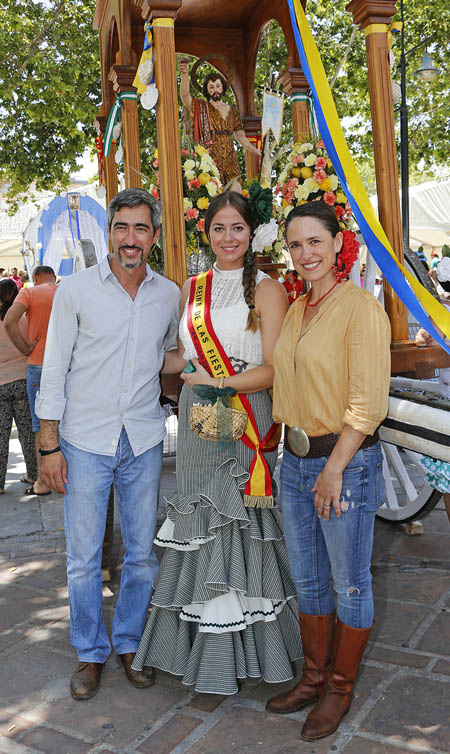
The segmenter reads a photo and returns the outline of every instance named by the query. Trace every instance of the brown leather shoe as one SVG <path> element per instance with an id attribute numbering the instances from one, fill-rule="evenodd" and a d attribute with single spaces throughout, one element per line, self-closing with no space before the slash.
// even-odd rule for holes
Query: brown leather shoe
<path id="1" fill-rule="evenodd" d="M 332 639 L 335 622 L 335 613 L 322 616 L 309 615 L 299 612 L 300 630 L 304 655 L 304 663 L 302 675 L 298 683 L 290 690 L 272 698 L 266 703 L 266 709 L 270 712 L 281 714 L 287 714 L 300 710 L 305 706 L 318 700 L 330 665 Z"/>
<path id="2" fill-rule="evenodd" d="M 79 662 L 77 668 L 71 677 L 70 686 L 71 695 L 75 699 L 80 701 L 92 698 L 97 692 L 99 688 L 101 674 L 103 667 L 103 663 L 85 662 Z"/>
<path id="3" fill-rule="evenodd" d="M 132 666 L 136 653 L 126 653 L 124 654 L 117 654 L 118 659 L 124 668 L 128 680 L 136 689 L 145 688 L 151 686 L 154 682 L 154 668 L 148 668 L 141 671 L 133 669 Z"/>

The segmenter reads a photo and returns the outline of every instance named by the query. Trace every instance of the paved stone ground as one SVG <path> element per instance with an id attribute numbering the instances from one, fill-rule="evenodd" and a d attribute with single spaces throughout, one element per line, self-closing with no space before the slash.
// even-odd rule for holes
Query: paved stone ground
<path id="1" fill-rule="evenodd" d="M 181 685 L 180 681 L 158 671 L 156 685 L 140 692 L 128 684 L 113 655 L 105 668 L 100 692 L 93 699 L 83 703 L 72 701 L 67 687 L 76 660 L 69 639 L 69 621 L 65 572 L 62 496 L 25 498 L 19 479 L 24 469 L 16 440 L 12 440 L 7 492 L 0 501 L 0 754 L 232 754 L 325 754 L 330 751 L 346 754 L 398 754 L 402 752 L 450 753 L 450 530 L 442 504 L 425 520 L 425 535 L 407 538 L 403 529 L 377 520 L 373 567 L 377 622 L 355 687 L 352 707 L 336 735 L 312 744 L 300 741 L 299 730 L 307 711 L 287 716 L 270 715 L 264 711 L 265 701 L 279 689 L 261 682 L 244 684 L 239 694 L 232 697 L 201 695 Z M 104 590 L 105 620 L 110 624 L 120 571 L 120 532 L 117 528 L 114 547 L 115 571 L 113 580 Z M 162 493 L 174 488 L 174 458 L 164 462 Z"/>

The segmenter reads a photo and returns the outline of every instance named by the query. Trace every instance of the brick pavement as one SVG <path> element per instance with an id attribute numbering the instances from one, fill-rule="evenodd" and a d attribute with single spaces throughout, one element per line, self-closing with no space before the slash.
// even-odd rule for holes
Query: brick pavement
<path id="1" fill-rule="evenodd" d="M 330 751 L 346 754 L 398 754 L 402 752 L 450 753 L 450 530 L 442 503 L 425 521 L 425 535 L 407 538 L 403 529 L 377 520 L 373 568 L 377 620 L 355 688 L 352 707 L 335 735 L 312 744 L 300 741 L 299 730 L 308 710 L 286 716 L 267 714 L 264 709 L 265 701 L 285 685 L 274 687 L 262 682 L 245 683 L 238 695 L 227 697 L 197 694 L 167 674 L 158 672 L 155 686 L 139 691 L 128 684 L 113 655 L 107 662 L 98 696 L 82 704 L 72 700 L 67 687 L 76 660 L 69 642 L 69 623 L 64 560 L 62 497 L 25 498 L 19 479 L 24 470 L 16 441 L 12 440 L 7 492 L 0 501 L 0 754 L 230 754 L 238 750 L 242 754 L 325 754 Z M 120 574 L 120 531 L 116 529 L 113 553 L 116 568 L 112 582 L 104 587 L 105 621 L 109 626 Z M 174 488 L 174 459 L 165 460 L 162 492 Z"/>

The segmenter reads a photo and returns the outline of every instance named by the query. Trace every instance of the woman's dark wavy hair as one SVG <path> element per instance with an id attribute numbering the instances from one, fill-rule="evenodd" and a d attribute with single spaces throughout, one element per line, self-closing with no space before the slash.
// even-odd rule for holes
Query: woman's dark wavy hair
<path id="1" fill-rule="evenodd" d="M 7 312 L 13 303 L 19 291 L 17 286 L 13 279 L 5 279 L 0 281 L 0 321 L 3 321 L 5 317 Z"/>
<path id="2" fill-rule="evenodd" d="M 210 230 L 211 224 L 217 212 L 227 206 L 230 206 L 237 210 L 250 229 L 250 240 L 255 229 L 255 221 L 248 201 L 240 192 L 227 191 L 215 196 L 210 203 L 205 218 L 205 232 L 210 240 Z M 256 278 L 258 269 L 257 265 L 256 254 L 252 254 L 250 262 L 247 253 L 244 258 L 244 262 L 242 282 L 244 290 L 244 298 L 246 303 L 249 307 L 249 312 L 247 320 L 246 329 L 256 333 L 259 327 L 259 322 L 254 307 L 256 283 Z"/>
<path id="3" fill-rule="evenodd" d="M 213 72 L 208 74 L 205 79 L 202 86 L 202 91 L 203 95 L 209 102 L 210 96 L 207 89 L 208 84 L 211 80 L 214 82 L 219 79 L 221 81 L 223 90 L 222 94 L 224 95 L 228 88 L 228 85 L 226 80 L 222 75 L 218 73 Z"/>
<path id="4" fill-rule="evenodd" d="M 323 202 L 323 200 L 309 202 L 299 205 L 292 209 L 286 219 L 285 230 L 286 236 L 289 225 L 294 219 L 304 217 L 312 217 L 316 219 L 335 237 L 341 229 L 333 209 Z"/>

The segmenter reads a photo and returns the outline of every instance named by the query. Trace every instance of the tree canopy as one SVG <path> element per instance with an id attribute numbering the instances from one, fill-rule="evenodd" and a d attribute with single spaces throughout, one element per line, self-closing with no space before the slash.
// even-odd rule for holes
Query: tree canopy
<path id="1" fill-rule="evenodd" d="M 0 44 L 0 177 L 8 183 L 10 200 L 18 199 L 33 184 L 39 189 L 59 189 L 65 186 L 86 146 L 92 146 L 95 134 L 92 124 L 101 101 L 100 71 L 97 34 L 92 28 L 96 0 L 0 0 L 2 27 Z M 424 4 L 419 0 L 404 0 L 406 50 L 410 49 L 430 34 L 435 33 L 430 49 L 435 66 L 443 71 L 430 85 L 420 82 L 413 74 L 420 64 L 425 48 L 420 48 L 408 56 L 407 87 L 410 130 L 410 160 L 413 176 L 439 172 L 450 160 L 450 49 L 448 43 L 450 32 L 450 5 L 445 0 Z M 343 62 L 333 90 L 338 112 L 343 121 L 350 147 L 369 184 L 373 152 L 364 35 L 359 28 L 347 57 Z M 352 34 L 352 16 L 344 10 L 348 0 L 308 0 L 306 10 L 329 80 L 334 75 Z M 284 38 L 277 24 L 271 23 L 263 34 L 256 72 L 257 102 L 263 84 L 269 81 L 271 73 L 280 74 L 285 67 L 287 51 Z M 139 108 L 141 139 L 142 172 L 150 177 L 154 173 L 155 115 Z M 285 117 L 284 140 L 292 138 L 288 104 Z M 397 35 L 393 47 L 398 63 L 401 44 Z M 399 80 L 399 71 L 394 69 L 394 79 Z"/>

